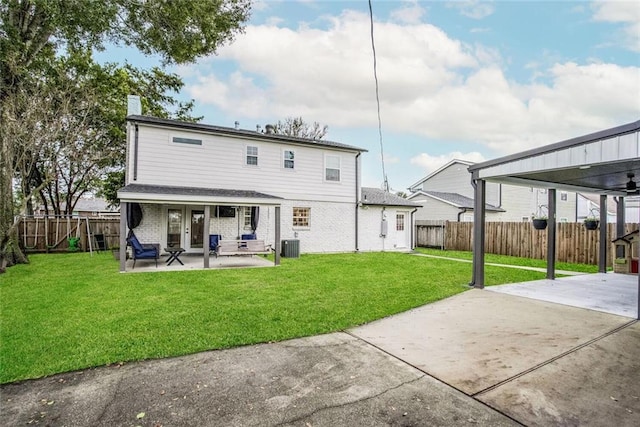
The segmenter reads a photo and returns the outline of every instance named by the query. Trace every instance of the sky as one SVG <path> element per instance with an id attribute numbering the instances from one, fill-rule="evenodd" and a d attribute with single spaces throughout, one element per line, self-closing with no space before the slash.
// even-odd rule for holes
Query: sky
<path id="1" fill-rule="evenodd" d="M 636 1 L 373 1 L 374 34 L 379 90 L 382 142 L 379 135 L 368 1 L 364 0 L 265 0 L 255 2 L 245 32 L 215 54 L 189 65 L 168 68 L 182 77 L 186 85 L 177 98 L 195 101 L 195 114 L 204 116 L 202 123 L 232 127 L 237 120 L 243 129 L 251 129 L 291 117 L 301 116 L 308 122 L 318 122 L 330 128 L 325 139 L 352 145 L 369 150 L 362 157 L 362 185 L 381 188 L 383 181 L 383 164 L 391 190 L 400 192 L 454 158 L 477 162 L 568 139 L 640 119 L 640 2 Z M 160 65 L 160 59 L 115 49 L 105 53 L 138 66 Z"/>

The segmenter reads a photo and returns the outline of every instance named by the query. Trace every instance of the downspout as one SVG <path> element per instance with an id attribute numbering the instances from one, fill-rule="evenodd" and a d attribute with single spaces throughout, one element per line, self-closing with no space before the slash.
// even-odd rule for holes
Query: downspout
<path id="1" fill-rule="evenodd" d="M 415 231 L 416 231 L 414 223 L 414 214 L 417 212 L 418 208 L 414 208 L 410 213 L 411 234 L 410 238 L 411 240 L 411 245 L 410 249 L 413 251 L 415 248 Z"/>
<path id="2" fill-rule="evenodd" d="M 359 250 L 359 216 L 360 194 L 360 186 L 359 177 L 360 173 L 359 168 L 359 158 L 362 152 L 358 152 L 355 158 L 356 179 L 355 184 L 355 202 L 356 200 L 355 207 L 355 251 L 358 252 Z"/>
<path id="3" fill-rule="evenodd" d="M 133 173 L 133 181 L 137 181 L 138 154 L 139 136 L 139 129 L 138 124 L 135 124 L 134 141 L 134 146 Z"/>
<path id="4" fill-rule="evenodd" d="M 457 222 L 461 222 L 461 215 L 462 215 L 470 210 L 467 208 L 461 208 L 461 210 L 457 215 Z"/>

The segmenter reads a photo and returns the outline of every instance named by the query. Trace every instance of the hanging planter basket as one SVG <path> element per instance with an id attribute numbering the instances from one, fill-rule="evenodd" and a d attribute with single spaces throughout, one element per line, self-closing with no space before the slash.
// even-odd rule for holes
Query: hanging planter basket
<path id="1" fill-rule="evenodd" d="M 595 220 L 585 220 L 584 224 L 586 229 L 589 230 L 596 230 L 598 229 L 599 221 Z"/>
<path id="2" fill-rule="evenodd" d="M 546 229 L 547 225 L 547 219 L 532 219 L 533 227 L 537 230 L 541 230 Z"/>

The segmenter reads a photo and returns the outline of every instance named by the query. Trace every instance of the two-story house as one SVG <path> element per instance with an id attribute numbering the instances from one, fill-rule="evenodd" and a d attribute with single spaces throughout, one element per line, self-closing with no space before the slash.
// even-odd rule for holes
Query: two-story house
<path id="1" fill-rule="evenodd" d="M 463 160 L 454 159 L 409 187 L 411 194 L 408 199 L 423 205 L 416 214 L 416 220 L 473 221 L 473 198 L 474 190 L 471 183 L 471 175 L 467 168 L 474 163 Z M 546 189 L 487 182 L 486 187 L 486 221 L 529 221 L 532 215 L 546 215 L 548 199 Z M 559 192 L 557 208 L 558 221 L 569 222 L 575 222 L 577 212 L 576 203 L 577 197 L 576 193 L 566 192 Z"/>
<path id="2" fill-rule="evenodd" d="M 315 253 L 378 250 L 382 213 L 390 207 L 382 204 L 369 206 L 361 204 L 360 157 L 364 149 L 335 142 L 300 138 L 283 135 L 135 115 L 128 117 L 126 178 L 125 185 L 118 193 L 122 205 L 138 204 L 142 212 L 142 220 L 134 231 L 140 242 L 155 242 L 162 247 L 183 247 L 187 252 L 209 254 L 207 233 L 221 235 L 223 239 L 238 239 L 244 234 L 255 234 L 267 243 L 277 247 L 282 239 L 296 239 L 299 243 L 300 252 Z M 404 242 L 395 241 L 391 248 L 412 248 L 410 234 Z M 398 209 L 405 211 L 416 204 L 405 201 Z M 377 217 L 363 212 L 365 208 L 381 212 Z M 407 222 L 398 228 L 413 229 L 412 224 Z M 376 238 L 368 240 L 367 233 L 372 233 Z M 121 209 L 124 219 L 127 215 L 126 209 Z"/>

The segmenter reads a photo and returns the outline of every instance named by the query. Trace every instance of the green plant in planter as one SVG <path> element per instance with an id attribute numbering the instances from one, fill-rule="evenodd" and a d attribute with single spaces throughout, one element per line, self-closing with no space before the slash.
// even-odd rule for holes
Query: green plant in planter
<path id="1" fill-rule="evenodd" d="M 599 224 L 599 220 L 594 217 L 586 217 L 584 221 L 585 228 L 588 230 L 595 230 L 597 229 Z"/>

